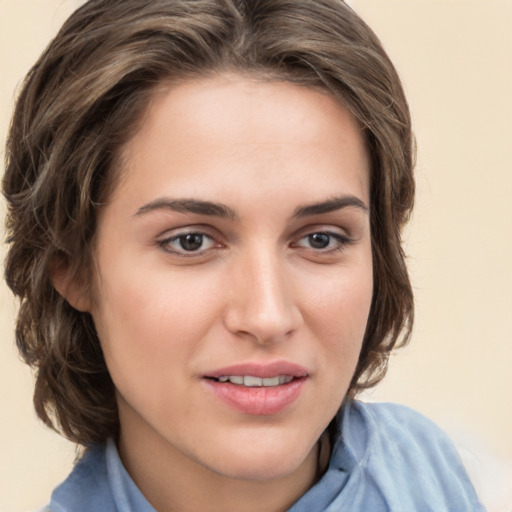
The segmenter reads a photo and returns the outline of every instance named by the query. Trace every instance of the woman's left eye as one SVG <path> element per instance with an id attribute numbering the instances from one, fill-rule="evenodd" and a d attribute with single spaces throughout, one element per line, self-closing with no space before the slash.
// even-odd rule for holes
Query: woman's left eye
<path id="1" fill-rule="evenodd" d="M 183 255 L 192 255 L 199 254 L 216 246 L 216 242 L 211 237 L 204 233 L 198 232 L 188 232 L 176 235 L 158 242 L 158 245 L 169 252 L 176 253 Z"/>
<path id="2" fill-rule="evenodd" d="M 301 238 L 293 245 L 297 247 L 302 247 L 319 251 L 323 251 L 327 252 L 331 251 L 340 250 L 350 243 L 350 239 L 340 234 L 331 232 L 313 232 Z"/>

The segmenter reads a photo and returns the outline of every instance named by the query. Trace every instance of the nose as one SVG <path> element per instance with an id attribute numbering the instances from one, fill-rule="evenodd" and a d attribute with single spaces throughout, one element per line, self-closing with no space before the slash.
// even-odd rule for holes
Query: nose
<path id="1" fill-rule="evenodd" d="M 275 343 L 288 338 L 301 324 L 303 320 L 296 292 L 296 284 L 285 262 L 278 256 L 261 248 L 257 253 L 254 253 L 238 262 L 232 267 L 227 285 L 227 294 L 228 300 L 224 317 L 225 326 L 231 332 L 240 337 L 251 339 L 261 344 Z"/>

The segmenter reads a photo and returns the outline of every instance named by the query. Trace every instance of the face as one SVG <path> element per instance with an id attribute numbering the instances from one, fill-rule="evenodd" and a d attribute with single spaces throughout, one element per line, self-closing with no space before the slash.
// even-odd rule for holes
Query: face
<path id="1" fill-rule="evenodd" d="M 239 479 L 260 480 L 283 477 L 299 470 L 313 455 L 317 441 L 337 411 L 347 391 L 360 352 L 372 295 L 372 264 L 369 219 L 369 163 L 361 131 L 349 112 L 329 94 L 289 83 L 256 81 L 233 74 L 185 82 L 156 93 L 138 132 L 124 147 L 122 176 L 107 205 L 100 211 L 96 251 L 98 271 L 94 300 L 89 305 L 117 393 L 121 425 L 121 452 L 128 465 L 134 452 L 150 454 L 153 465 L 164 459 L 195 470 Z"/>

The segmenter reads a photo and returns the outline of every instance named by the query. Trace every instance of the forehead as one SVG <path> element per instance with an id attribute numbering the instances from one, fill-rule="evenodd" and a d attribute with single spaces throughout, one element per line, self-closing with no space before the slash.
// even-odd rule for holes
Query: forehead
<path id="1" fill-rule="evenodd" d="M 362 129 L 342 101 L 323 87 L 301 85 L 275 78 L 259 78 L 254 75 L 228 72 L 205 77 L 181 80 L 174 84 L 163 84 L 153 92 L 143 115 L 141 126 L 150 137 L 176 122 L 180 122 L 180 131 L 183 136 L 206 136 L 209 130 L 213 143 L 216 131 L 222 127 L 226 136 L 228 128 L 233 134 L 250 134 L 255 143 L 281 140 L 284 132 L 289 133 L 291 123 L 296 127 L 293 134 L 298 143 L 303 136 L 310 142 L 329 123 L 334 135 L 345 139 L 355 146 L 361 143 Z"/>
<path id="2" fill-rule="evenodd" d="M 295 182 L 309 169 L 313 168 L 318 181 L 327 180 L 339 168 L 340 176 L 349 169 L 358 181 L 363 195 L 367 196 L 369 187 L 369 160 L 362 130 L 348 109 L 337 99 L 323 90 L 279 81 L 263 81 L 234 74 L 224 74 L 211 77 L 184 81 L 155 91 L 143 116 L 137 132 L 123 147 L 123 174 L 138 181 L 136 187 L 140 193 L 149 183 L 149 178 L 159 176 L 162 181 L 172 181 L 175 190 L 183 183 L 192 179 L 218 181 L 212 184 L 212 193 L 221 178 L 223 188 L 233 188 L 249 181 L 257 185 L 279 173 L 283 179 Z"/>

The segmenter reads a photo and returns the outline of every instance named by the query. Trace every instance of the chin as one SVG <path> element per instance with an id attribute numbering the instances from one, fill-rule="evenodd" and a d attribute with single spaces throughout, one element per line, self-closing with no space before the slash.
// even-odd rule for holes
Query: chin
<path id="1" fill-rule="evenodd" d="M 242 447 L 226 447 L 222 451 L 222 456 L 216 457 L 215 463 L 210 466 L 215 472 L 229 478 L 241 480 L 265 481 L 284 478 L 298 470 L 303 464 L 307 464 L 310 457 L 314 457 L 314 462 L 316 466 L 316 440 L 309 444 L 305 444 L 303 439 L 299 442 L 293 442 L 291 436 L 286 439 L 265 439 L 265 434 L 262 434 L 259 441 Z"/>

